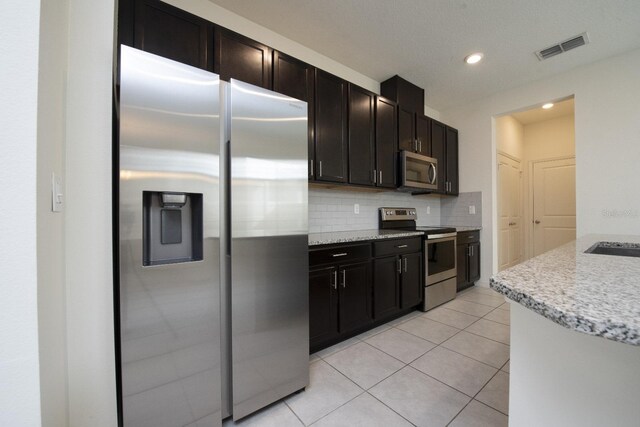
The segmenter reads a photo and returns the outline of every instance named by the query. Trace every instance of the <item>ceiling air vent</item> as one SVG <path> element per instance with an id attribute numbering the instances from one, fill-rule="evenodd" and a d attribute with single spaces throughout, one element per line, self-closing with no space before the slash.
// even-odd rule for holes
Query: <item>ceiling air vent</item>
<path id="1" fill-rule="evenodd" d="M 544 60 L 570 50 L 586 44 L 589 42 L 588 37 L 586 32 L 579 35 L 573 37 L 569 39 L 546 48 L 536 52 L 535 53 L 539 60 Z"/>

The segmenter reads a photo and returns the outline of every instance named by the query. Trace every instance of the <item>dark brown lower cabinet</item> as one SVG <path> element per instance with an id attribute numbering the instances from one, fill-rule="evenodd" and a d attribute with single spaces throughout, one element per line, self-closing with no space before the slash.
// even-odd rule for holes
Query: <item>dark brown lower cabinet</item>
<path id="1" fill-rule="evenodd" d="M 371 308 L 371 261 L 363 262 L 340 266 L 338 270 L 338 296 L 339 314 L 338 318 L 339 334 L 348 333 L 361 327 L 372 321 Z"/>
<path id="2" fill-rule="evenodd" d="M 365 329 L 373 321 L 372 312 L 372 281 L 370 252 L 371 243 L 356 245 L 347 245 L 310 251 L 309 299 L 310 344 L 312 352 L 337 341 L 341 336 L 356 333 Z"/>
<path id="3" fill-rule="evenodd" d="M 480 279 L 481 274 L 480 269 L 480 252 L 479 231 L 472 231 L 470 232 L 459 232 L 457 236 L 457 276 L 457 290 L 458 292 L 474 285 L 475 282 Z"/>
<path id="4" fill-rule="evenodd" d="M 310 341 L 319 343 L 331 340 L 338 335 L 338 317 L 337 313 L 338 301 L 338 294 L 335 285 L 337 278 L 337 267 L 328 267 L 310 271 L 309 281 L 310 329 Z"/>
<path id="5" fill-rule="evenodd" d="M 400 310 L 400 289 L 398 277 L 399 275 L 400 261 L 397 255 L 387 257 L 374 259 L 373 307 L 373 311 L 375 319 L 382 319 L 391 315 Z"/>
<path id="6" fill-rule="evenodd" d="M 424 288 L 422 276 L 422 252 L 415 252 L 417 253 L 406 254 L 401 256 L 402 272 L 400 276 L 401 280 L 401 308 L 406 308 L 413 307 L 419 304 L 423 301 L 423 288 Z"/>
<path id="7" fill-rule="evenodd" d="M 373 281 L 373 314 L 375 322 L 391 317 L 399 312 L 416 306 L 421 303 L 423 290 L 422 265 L 422 238 L 417 238 L 381 241 L 373 243 L 374 260 L 373 265 L 374 276 Z"/>

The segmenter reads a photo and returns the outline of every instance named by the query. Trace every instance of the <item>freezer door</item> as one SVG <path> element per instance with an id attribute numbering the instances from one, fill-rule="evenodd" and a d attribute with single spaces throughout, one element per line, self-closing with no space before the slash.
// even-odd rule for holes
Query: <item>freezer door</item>
<path id="1" fill-rule="evenodd" d="M 233 419 L 239 419 L 279 399 L 305 387 L 309 380 L 308 280 L 307 159 L 307 106 L 304 102 L 231 79 L 231 120 L 230 145 L 231 167 L 231 268 Z"/>
<path id="2" fill-rule="evenodd" d="M 119 280 L 115 289 L 117 295 L 120 380 L 119 399 L 123 425 L 127 427 L 197 425 L 221 426 L 220 401 L 220 303 L 219 144 L 219 77 L 213 74 L 122 45 L 121 60 L 119 160 Z"/>

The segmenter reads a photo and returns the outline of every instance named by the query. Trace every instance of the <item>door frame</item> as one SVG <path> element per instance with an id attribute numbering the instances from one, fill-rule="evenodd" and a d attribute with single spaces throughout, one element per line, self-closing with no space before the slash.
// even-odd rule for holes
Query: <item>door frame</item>
<path id="1" fill-rule="evenodd" d="M 522 221 L 526 221 L 525 214 L 525 190 L 524 169 L 523 160 L 517 157 L 498 149 L 496 152 L 496 219 L 496 228 L 498 235 L 496 242 L 497 254 L 496 252 L 497 262 L 497 271 L 499 271 L 499 253 L 500 247 L 499 230 L 499 212 L 501 200 L 500 199 L 499 174 L 500 156 L 503 156 L 516 162 L 520 165 L 520 214 Z M 522 254 L 522 262 L 528 259 L 526 251 L 525 236 L 526 233 L 524 225 L 520 232 L 520 238 Z"/>
<path id="2" fill-rule="evenodd" d="M 534 225 L 533 221 L 534 211 L 534 168 L 536 164 L 552 161 L 563 160 L 574 160 L 574 167 L 576 164 L 576 157 L 575 154 L 572 156 L 559 156 L 527 161 L 527 174 L 526 199 L 526 207 L 523 219 L 527 225 L 525 233 L 526 244 L 525 245 L 525 260 L 532 258 L 534 253 Z M 576 225 L 577 223 L 578 212 L 576 208 Z"/>

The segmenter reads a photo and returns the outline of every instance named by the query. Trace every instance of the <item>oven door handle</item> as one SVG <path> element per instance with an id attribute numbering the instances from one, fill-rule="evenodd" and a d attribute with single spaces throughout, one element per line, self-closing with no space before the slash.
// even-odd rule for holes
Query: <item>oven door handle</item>
<path id="1" fill-rule="evenodd" d="M 450 233 L 436 234 L 428 235 L 427 238 L 428 241 L 436 239 L 449 238 L 453 237 L 454 239 L 457 235 L 457 232 L 452 232 L 454 233 Z"/>

